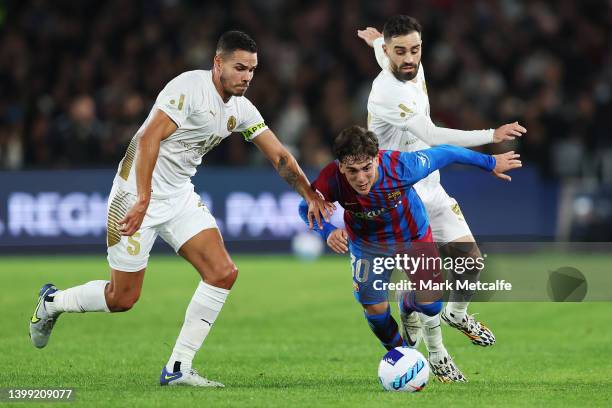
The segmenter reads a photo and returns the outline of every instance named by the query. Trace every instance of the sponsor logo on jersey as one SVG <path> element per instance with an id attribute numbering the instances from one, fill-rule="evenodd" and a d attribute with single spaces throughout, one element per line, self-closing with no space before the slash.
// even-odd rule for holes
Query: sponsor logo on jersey
<path id="1" fill-rule="evenodd" d="M 236 119 L 233 115 L 229 117 L 227 124 L 227 130 L 231 132 L 236 126 Z"/>
<path id="2" fill-rule="evenodd" d="M 382 208 L 368 211 L 359 212 L 346 209 L 346 211 L 352 214 L 357 218 L 364 219 L 371 219 L 376 218 L 396 208 L 403 203 L 400 199 L 394 204 L 390 207 L 386 208 Z"/>
<path id="3" fill-rule="evenodd" d="M 418 158 L 421 162 L 423 166 L 429 168 L 430 166 L 429 160 L 428 156 L 420 152 L 417 152 L 416 154 Z"/>
<path id="4" fill-rule="evenodd" d="M 401 103 L 397 106 L 404 112 L 400 112 L 400 117 L 404 118 L 407 114 L 409 115 L 413 115 L 414 113 L 412 110 L 405 105 Z"/>
<path id="5" fill-rule="evenodd" d="M 181 94 L 179 98 L 179 100 L 177 108 L 179 111 L 182 110 L 184 104 L 185 96 L 184 94 Z M 176 103 L 176 99 L 172 99 L 169 101 L 171 105 L 174 105 Z"/>

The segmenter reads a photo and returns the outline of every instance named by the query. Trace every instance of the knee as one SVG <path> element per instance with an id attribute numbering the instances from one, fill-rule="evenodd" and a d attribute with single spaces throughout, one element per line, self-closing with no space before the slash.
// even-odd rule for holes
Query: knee
<path id="1" fill-rule="evenodd" d="M 111 292 L 107 294 L 106 298 L 107 306 L 111 312 L 122 312 L 130 310 L 138 300 L 140 295 L 140 291 L 126 291 L 121 293 L 115 292 Z"/>
<path id="2" fill-rule="evenodd" d="M 212 269 L 211 273 L 207 274 L 205 282 L 213 286 L 225 289 L 231 289 L 233 285 L 237 279 L 238 273 L 238 269 L 233 262 L 230 261 L 226 263 L 221 263 L 217 265 Z"/>
<path id="3" fill-rule="evenodd" d="M 434 316 L 438 315 L 441 311 L 443 305 L 442 300 L 437 300 L 437 301 L 429 303 L 421 303 L 417 305 L 418 307 L 418 311 L 428 316 Z"/>
<path id="4" fill-rule="evenodd" d="M 362 304 L 363 307 L 366 314 L 370 316 L 373 315 L 379 315 L 384 314 L 388 311 L 389 307 L 389 305 L 386 301 L 381 303 L 375 304 Z"/>

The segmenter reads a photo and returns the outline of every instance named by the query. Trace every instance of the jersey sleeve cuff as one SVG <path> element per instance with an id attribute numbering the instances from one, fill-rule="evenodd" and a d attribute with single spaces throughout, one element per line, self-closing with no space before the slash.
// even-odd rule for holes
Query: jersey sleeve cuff
<path id="1" fill-rule="evenodd" d="M 176 124 L 177 128 L 181 128 L 182 123 L 175 113 L 171 111 L 167 108 L 163 106 L 159 105 L 156 105 L 155 108 L 156 108 L 163 112 Z"/>

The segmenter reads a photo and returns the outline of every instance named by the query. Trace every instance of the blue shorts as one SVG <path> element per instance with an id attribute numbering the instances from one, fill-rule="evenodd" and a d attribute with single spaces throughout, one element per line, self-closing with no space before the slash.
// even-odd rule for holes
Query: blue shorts
<path id="1" fill-rule="evenodd" d="M 357 248 L 351 248 L 350 252 L 353 281 L 354 296 L 358 302 L 364 305 L 377 304 L 388 300 L 388 292 L 385 285 L 389 283 L 394 268 L 388 269 L 384 268 L 376 259 L 384 259 L 379 255 L 368 254 Z"/>
<path id="2" fill-rule="evenodd" d="M 413 282 L 415 286 L 420 287 L 421 282 L 426 281 L 441 282 L 442 274 L 433 263 L 426 266 L 422 264 L 410 272 L 398 269 L 392 259 L 397 255 L 402 256 L 406 255 L 415 258 L 428 258 L 435 259 L 439 257 L 436 244 L 432 242 L 413 242 L 393 252 L 377 250 L 366 250 L 355 245 L 349 245 L 353 283 L 354 295 L 357 301 L 364 305 L 376 304 L 387 301 L 389 297 L 387 288 L 390 282 L 403 283 Z M 392 280 L 394 272 L 399 275 Z M 414 289 L 418 292 L 425 292 L 422 290 Z M 392 288 L 397 289 L 397 286 Z"/>

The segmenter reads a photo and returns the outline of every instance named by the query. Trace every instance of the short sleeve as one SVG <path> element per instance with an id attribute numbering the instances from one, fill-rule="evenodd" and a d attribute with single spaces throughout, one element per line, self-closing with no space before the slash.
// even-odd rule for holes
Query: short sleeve
<path id="1" fill-rule="evenodd" d="M 194 72 L 185 72 L 170 81 L 159 94 L 156 100 L 155 107 L 161 110 L 169 116 L 176 124 L 179 128 L 183 125 L 185 121 L 194 110 L 193 106 L 194 102 L 194 90 L 197 79 Z"/>
<path id="2" fill-rule="evenodd" d="M 338 164 L 334 161 L 323 168 L 316 179 L 311 185 L 314 190 L 321 194 L 326 201 L 333 202 L 338 201 L 339 193 L 338 179 L 339 173 Z"/>
<path id="3" fill-rule="evenodd" d="M 402 130 L 408 130 L 412 125 L 411 120 L 420 115 L 411 108 L 416 99 L 416 95 L 406 89 L 400 89 L 381 83 L 374 86 L 372 95 L 368 102 L 368 110 L 372 116 Z"/>
<path id="4" fill-rule="evenodd" d="M 240 109 L 240 114 L 239 119 L 240 121 L 235 129 L 236 132 L 240 132 L 246 141 L 251 141 L 268 128 L 262 116 L 256 107 L 245 97 L 241 97 L 239 109 Z"/>

